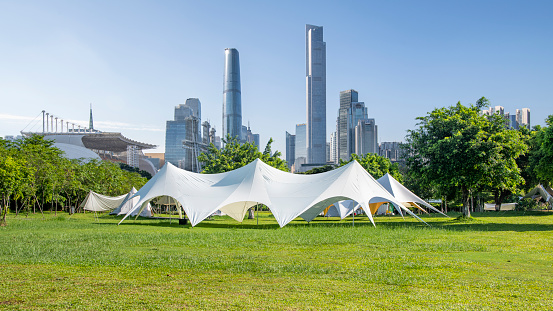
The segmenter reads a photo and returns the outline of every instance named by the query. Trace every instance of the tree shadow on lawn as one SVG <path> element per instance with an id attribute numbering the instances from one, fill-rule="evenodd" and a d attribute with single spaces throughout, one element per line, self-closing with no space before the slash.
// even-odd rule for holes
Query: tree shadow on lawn
<path id="1" fill-rule="evenodd" d="M 513 223 L 493 222 L 479 219 L 478 217 L 495 217 L 487 213 L 475 213 L 476 217 L 471 220 L 466 221 L 453 218 L 445 220 L 436 221 L 432 221 L 432 217 L 422 217 L 429 225 L 416 221 L 403 221 L 397 217 L 386 218 L 382 217 L 377 217 L 376 228 L 380 227 L 391 228 L 433 228 L 460 231 L 508 231 L 521 232 L 544 231 L 553 231 L 553 222 L 549 223 Z M 353 223 L 351 217 L 349 217 L 343 220 L 318 217 L 309 223 L 299 219 L 297 219 L 285 226 L 299 228 L 307 227 L 328 228 L 333 227 L 337 228 L 358 227 L 375 228 L 368 218 L 361 218 Z M 265 223 L 259 224 L 251 223 L 229 222 L 224 222 L 205 220 L 196 225 L 195 228 L 239 229 L 272 230 L 280 229 L 279 223 Z M 138 218 L 142 221 L 136 221 L 131 220 L 120 224 L 122 226 L 126 226 L 130 225 L 137 226 L 164 227 L 168 227 L 188 229 L 194 229 L 189 223 L 180 226 L 177 219 L 161 221 L 158 219 L 154 221 L 147 221 L 147 218 Z M 530 215 L 526 212 L 526 216 L 535 216 L 548 215 L 548 213 L 534 212 Z M 114 223 L 95 223 L 97 225 L 117 225 Z M 513 212 L 512 216 L 522 216 L 522 212 Z M 501 211 L 496 217 L 506 217 L 506 215 L 500 215 Z"/>

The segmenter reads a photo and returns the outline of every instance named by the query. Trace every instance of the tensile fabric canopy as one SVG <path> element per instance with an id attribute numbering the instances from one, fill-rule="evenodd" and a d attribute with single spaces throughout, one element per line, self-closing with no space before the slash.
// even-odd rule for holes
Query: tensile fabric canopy
<path id="1" fill-rule="evenodd" d="M 121 222 L 133 212 L 145 208 L 144 204 L 160 196 L 170 196 L 180 203 L 185 211 L 193 227 L 218 210 L 241 222 L 248 209 L 258 204 L 263 204 L 268 206 L 281 228 L 298 216 L 310 222 L 328 206 L 342 200 L 352 200 L 359 203 L 362 209 L 368 212 L 370 203 L 383 202 L 391 202 L 400 209 L 422 221 L 384 188 L 356 161 L 334 170 L 314 175 L 305 175 L 293 174 L 276 169 L 257 159 L 247 165 L 232 171 L 216 174 L 200 174 L 182 170 L 168 163 L 134 195 L 141 198 Z M 374 223 L 371 213 L 366 213 L 370 220 Z"/>

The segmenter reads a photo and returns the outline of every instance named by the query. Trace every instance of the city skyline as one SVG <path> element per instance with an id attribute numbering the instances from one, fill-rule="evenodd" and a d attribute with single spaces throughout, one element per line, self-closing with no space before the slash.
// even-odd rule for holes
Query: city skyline
<path id="1" fill-rule="evenodd" d="M 340 91 L 352 88 L 362 93 L 369 115 L 377 120 L 379 127 L 379 141 L 402 141 L 407 130 L 415 127 L 417 118 L 438 107 L 453 105 L 459 100 L 464 104 L 474 103 L 480 96 L 487 96 L 492 106 L 499 105 L 512 112 L 523 106 L 532 110 L 532 125 L 543 125 L 546 115 L 552 114 L 550 86 L 553 82 L 550 35 L 552 5 L 548 3 L 484 2 L 449 4 L 437 2 L 403 3 L 349 2 L 342 4 L 321 3 L 315 7 L 312 3 L 258 4 L 247 14 L 240 9 L 245 3 L 196 4 L 172 2 L 162 5 L 146 2 L 111 2 L 78 3 L 59 1 L 54 4 L 30 1 L 23 3 L 14 2 L 0 4 L 0 26 L 11 31 L 1 33 L 0 48 L 3 70 L 0 74 L 0 136 L 18 135 L 43 109 L 86 127 L 90 102 L 94 107 L 95 128 L 105 131 L 116 131 L 134 139 L 158 145 L 157 150 L 164 150 L 165 121 L 171 119 L 171 110 L 190 96 L 202 100 L 202 113 L 221 134 L 221 50 L 229 46 L 235 47 L 241 52 L 243 123 L 249 123 L 261 135 L 260 150 L 271 136 L 274 140 L 273 149 L 285 152 L 285 131 L 293 132 L 295 125 L 306 121 L 304 64 L 305 60 L 305 24 L 324 25 L 327 44 L 326 138 L 334 131 Z M 335 13 L 349 7 L 354 8 L 346 18 Z M 223 17 L 230 13 L 238 18 L 231 24 Z M 268 10 L 276 14 L 259 14 Z"/>

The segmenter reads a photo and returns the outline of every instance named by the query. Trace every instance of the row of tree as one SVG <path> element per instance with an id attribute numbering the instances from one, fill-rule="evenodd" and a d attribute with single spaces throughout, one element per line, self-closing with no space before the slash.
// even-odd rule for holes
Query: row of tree
<path id="1" fill-rule="evenodd" d="M 139 188 L 148 181 L 138 173 L 121 169 L 118 164 L 105 161 L 92 160 L 87 162 L 79 160 L 70 160 L 64 157 L 61 151 L 53 146 L 53 142 L 44 139 L 40 136 L 32 136 L 12 142 L 0 139 L 0 194 L 2 210 L 2 224 L 5 224 L 5 218 L 9 205 L 17 214 L 21 211 L 29 212 L 48 208 L 56 211 L 78 205 L 90 190 L 110 196 L 121 195 L 128 192 L 133 186 Z"/>
<path id="2" fill-rule="evenodd" d="M 416 129 L 409 130 L 404 148 L 407 167 L 406 174 L 411 183 L 428 197 L 441 197 L 449 200 L 460 194 L 462 201 L 464 216 L 470 216 L 470 201 L 477 194 L 492 193 L 498 211 L 503 199 L 513 193 L 520 193 L 539 183 L 548 185 L 553 179 L 553 115 L 546 118 L 547 127 L 537 126 L 531 131 L 524 127 L 518 130 L 509 129 L 503 116 L 496 114 L 490 116 L 481 114 L 481 109 L 489 105 L 488 99 L 482 97 L 473 105 L 465 106 L 459 103 L 453 106 L 435 109 L 426 116 L 417 118 L 419 122 Z"/>

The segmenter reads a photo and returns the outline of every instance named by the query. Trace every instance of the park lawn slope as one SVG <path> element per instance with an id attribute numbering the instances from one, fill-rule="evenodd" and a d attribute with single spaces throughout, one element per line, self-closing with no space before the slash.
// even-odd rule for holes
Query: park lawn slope
<path id="1" fill-rule="evenodd" d="M 271 215 L 263 212 L 258 220 L 245 220 L 241 225 L 226 217 L 219 217 L 203 222 L 198 227 L 178 226 L 174 220 L 132 220 L 116 226 L 121 217 L 102 216 L 97 223 L 91 214 L 57 217 L 47 214 L 44 220 L 39 215 L 8 217 L 8 226 L 0 229 L 0 309 L 80 310 L 119 309 L 172 310 L 190 309 L 209 310 L 218 309 L 241 310 L 399 309 L 404 310 L 490 310 L 553 309 L 553 213 L 477 213 L 474 221 L 460 221 L 433 216 L 423 217 L 430 227 L 409 218 L 393 217 L 377 217 L 375 227 L 365 218 L 356 217 L 353 227 L 351 217 L 345 220 L 319 218 L 309 224 L 298 220 L 281 229 Z"/>

